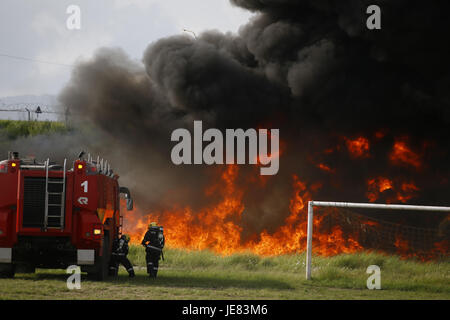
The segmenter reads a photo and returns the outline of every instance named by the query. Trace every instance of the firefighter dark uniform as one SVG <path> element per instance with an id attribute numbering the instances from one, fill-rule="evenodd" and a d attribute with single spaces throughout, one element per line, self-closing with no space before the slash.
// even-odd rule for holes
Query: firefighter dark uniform
<path id="1" fill-rule="evenodd" d="M 128 243 L 129 239 L 127 236 L 123 235 L 118 239 L 115 239 L 113 243 L 112 254 L 110 264 L 109 274 L 113 276 L 117 276 L 120 264 L 122 264 L 125 268 L 129 274 L 129 277 L 134 277 L 135 275 L 134 270 L 132 265 L 127 257 L 129 249 Z"/>
<path id="2" fill-rule="evenodd" d="M 142 241 L 142 245 L 146 248 L 146 254 L 147 272 L 151 278 L 156 278 L 158 270 L 159 265 L 159 261 L 163 253 L 162 250 L 164 248 L 165 240 L 163 232 L 163 227 L 158 225 L 153 221 L 149 226 L 148 230 L 145 235 Z"/>

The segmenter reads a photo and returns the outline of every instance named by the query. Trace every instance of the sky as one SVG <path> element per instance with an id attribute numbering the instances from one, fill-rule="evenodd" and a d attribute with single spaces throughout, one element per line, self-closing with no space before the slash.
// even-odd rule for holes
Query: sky
<path id="1" fill-rule="evenodd" d="M 23 95 L 56 95 L 69 79 L 72 70 L 71 66 L 78 61 L 89 59 L 98 47 L 122 47 L 132 59 L 141 60 L 145 48 L 152 42 L 163 37 L 183 33 L 183 29 L 188 29 L 198 34 L 202 31 L 214 29 L 219 31 L 236 33 L 241 25 L 245 24 L 251 16 L 249 12 L 231 5 L 228 0 L 69 0 L 1 0 L 0 5 L 0 97 Z M 77 5 L 81 11 L 81 29 L 69 30 L 66 23 L 71 14 L 66 12 L 69 5 Z M 11 56 L 53 63 L 39 63 L 27 60 L 11 58 Z"/>

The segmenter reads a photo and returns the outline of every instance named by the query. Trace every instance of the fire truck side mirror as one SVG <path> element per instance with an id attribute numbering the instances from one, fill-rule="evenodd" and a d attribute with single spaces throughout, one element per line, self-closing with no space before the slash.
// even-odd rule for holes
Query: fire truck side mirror
<path id="1" fill-rule="evenodd" d="M 120 187 L 119 191 L 120 193 L 125 195 L 127 210 L 129 211 L 133 210 L 133 200 L 131 196 L 131 194 L 128 188 L 126 187 Z"/>
<path id="2" fill-rule="evenodd" d="M 133 210 L 133 200 L 134 199 L 130 198 L 128 199 L 127 200 L 127 204 L 126 202 L 127 210 L 129 211 Z"/>

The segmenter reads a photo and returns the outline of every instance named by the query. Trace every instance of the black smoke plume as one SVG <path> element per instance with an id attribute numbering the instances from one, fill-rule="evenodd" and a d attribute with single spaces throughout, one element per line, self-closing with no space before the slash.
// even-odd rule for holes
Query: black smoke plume
<path id="1" fill-rule="evenodd" d="M 204 127 L 227 128 L 279 128 L 281 140 L 285 145 L 280 162 L 280 172 L 265 185 L 247 188 L 244 198 L 245 212 L 241 223 L 248 235 L 266 229 L 271 231 L 281 224 L 289 213 L 289 202 L 293 173 L 311 183 L 319 180 L 323 185 L 315 196 L 321 200 L 367 201 L 367 179 L 382 175 L 415 181 L 421 191 L 408 202 L 422 204 L 449 204 L 449 173 L 450 71 L 448 37 L 450 26 L 448 1 L 291 0 L 231 0 L 232 4 L 252 11 L 257 14 L 235 34 L 205 31 L 196 39 L 186 35 L 178 35 L 162 39 L 150 44 L 144 52 L 142 62 L 132 61 L 122 49 L 102 47 L 91 61 L 80 63 L 74 71 L 70 81 L 60 95 L 60 101 L 72 111 L 77 127 L 84 128 L 76 141 L 93 153 L 108 158 L 122 178 L 121 182 L 130 186 L 144 210 L 170 207 L 174 204 L 201 207 L 214 200 L 205 197 L 203 190 L 215 177 L 206 166 L 174 166 L 170 159 L 170 133 L 178 127 L 191 128 L 194 120 L 203 120 Z M 411 149 L 421 154 L 422 169 L 390 165 L 389 155 L 396 140 L 405 136 Z M 370 156 L 364 160 L 354 160 L 346 151 L 343 137 L 354 138 L 364 135 L 371 143 Z M 381 8 L 382 30 L 368 30 L 366 26 L 366 7 L 375 3 Z M 318 161 L 333 169 L 333 174 L 317 168 Z M 257 171 L 244 165 L 242 178 Z M 377 140 L 373 137 L 380 129 L 387 134 Z M 389 195 L 384 193 L 377 201 L 384 202 Z M 322 151 L 335 148 L 331 154 Z"/>

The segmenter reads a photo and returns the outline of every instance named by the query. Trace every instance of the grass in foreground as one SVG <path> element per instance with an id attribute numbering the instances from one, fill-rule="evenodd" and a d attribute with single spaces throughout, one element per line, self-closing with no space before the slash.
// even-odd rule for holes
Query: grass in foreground
<path id="1" fill-rule="evenodd" d="M 305 254 L 271 257 L 261 257 L 251 254 L 238 254 L 226 257 L 219 256 L 207 251 L 190 251 L 171 249 L 165 250 L 165 261 L 160 261 L 160 270 L 157 279 L 148 279 L 145 270 L 145 255 L 143 247 L 131 246 L 129 257 L 135 266 L 137 277 L 130 280 L 122 267 L 119 276 L 104 282 L 88 281 L 83 274 L 80 290 L 68 290 L 66 286 L 67 275 L 64 270 L 38 270 L 36 274 L 17 274 L 15 279 L 0 279 L 0 299 L 450 299 L 450 260 L 426 263 L 414 261 L 405 261 L 393 256 L 388 256 L 372 253 L 346 254 L 329 258 L 313 257 L 313 279 L 309 281 L 305 280 Z M 373 263 L 381 268 L 381 290 L 367 290 L 366 285 L 367 277 L 366 268 Z"/>

